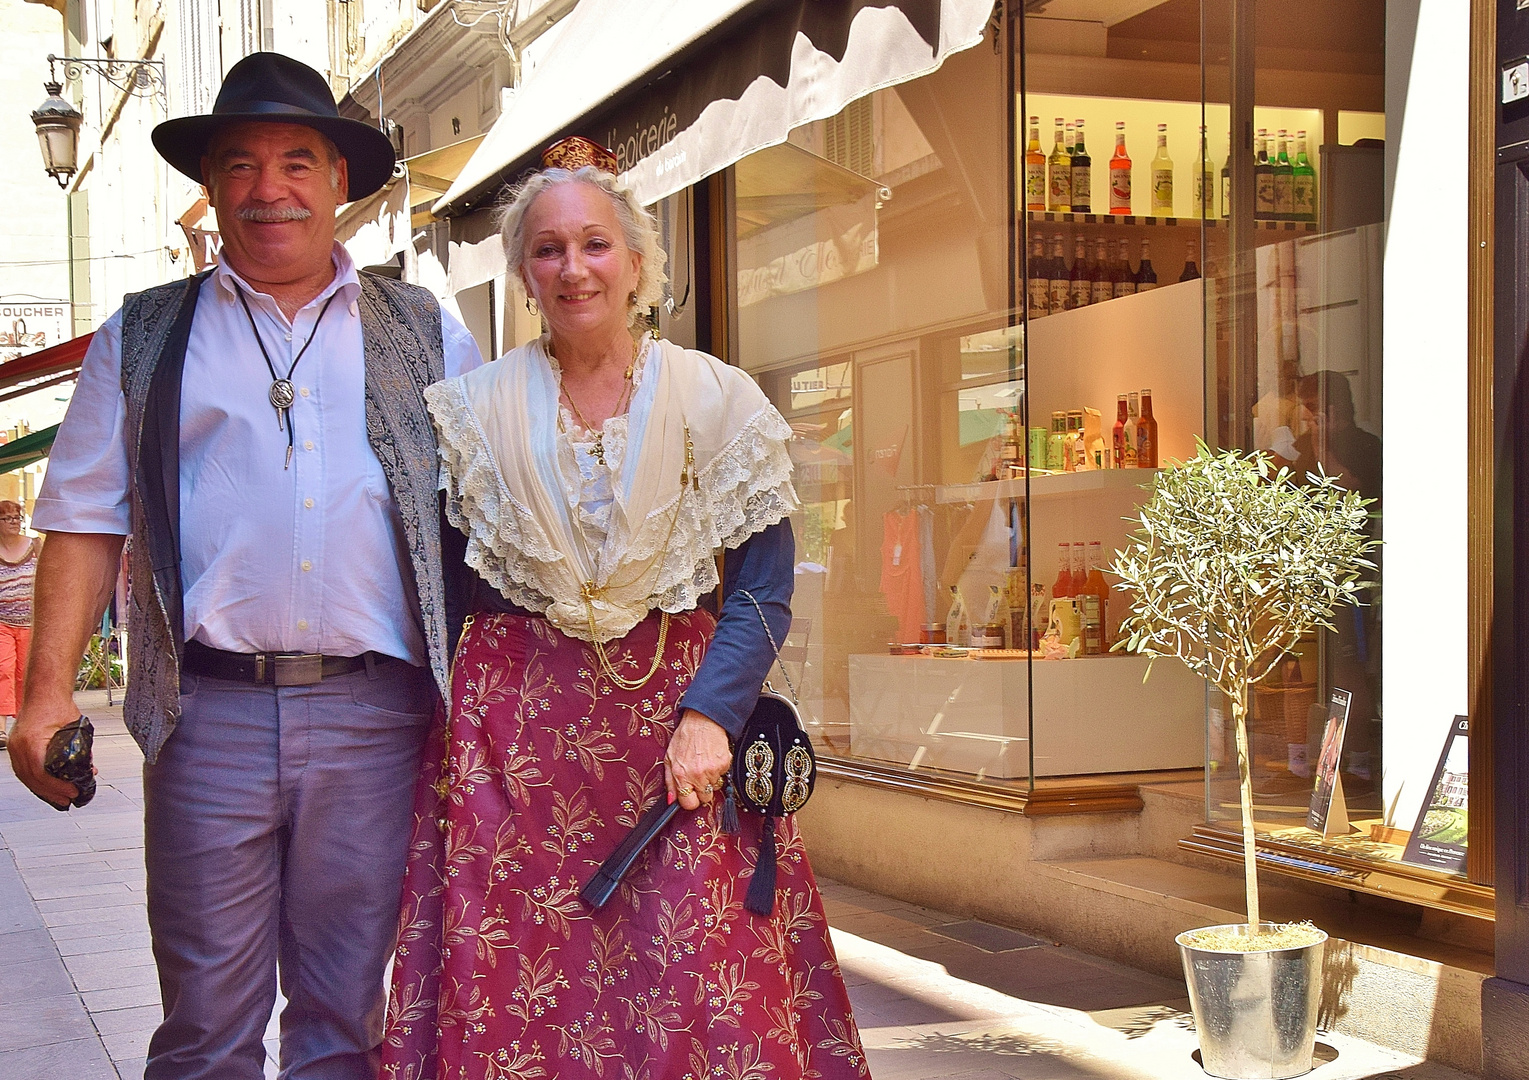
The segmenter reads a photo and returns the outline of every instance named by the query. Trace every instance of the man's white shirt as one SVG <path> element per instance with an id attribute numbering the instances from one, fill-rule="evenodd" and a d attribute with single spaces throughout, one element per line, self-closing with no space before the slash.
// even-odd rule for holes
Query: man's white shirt
<path id="1" fill-rule="evenodd" d="M 218 267 L 201 285 L 182 380 L 180 447 L 180 522 L 186 639 L 234 652 L 291 651 L 345 656 L 374 651 L 423 665 L 426 655 L 401 521 L 380 463 L 368 442 L 364 414 L 364 376 L 357 270 L 342 245 L 335 244 L 336 278 L 289 322 L 271 297 L 256 291 L 226 266 Z M 44 532 L 130 534 L 129 463 L 121 377 L 121 310 L 99 327 L 84 358 L 75 393 L 52 449 L 31 524 Z M 288 432 L 269 399 L 272 378 L 237 291 L 242 289 L 277 374 L 283 377 L 311 335 L 315 339 L 290 376 L 297 393 L 291 412 L 296 445 L 287 468 Z M 469 371 L 483 362 L 473 338 L 457 319 L 442 309 L 442 328 L 446 377 Z"/>

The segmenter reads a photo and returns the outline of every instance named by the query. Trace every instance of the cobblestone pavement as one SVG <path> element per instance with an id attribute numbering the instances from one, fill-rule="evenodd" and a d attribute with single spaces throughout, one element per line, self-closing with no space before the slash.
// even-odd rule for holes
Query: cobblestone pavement
<path id="1" fill-rule="evenodd" d="M 1175 1080 L 1205 1076 L 1191 1057 L 1195 1044 L 1183 985 L 990 924 L 969 921 L 824 880 L 825 903 L 873 1074 L 879 1080 L 1094 1080 L 1104 1077 Z M 5 769 L 0 777 L 0 1080 L 136 1080 L 161 1007 L 145 917 L 141 827 L 141 756 L 102 693 L 79 694 L 80 707 L 97 723 L 98 796 L 86 809 L 60 814 L 33 798 Z M 1362 1077 L 1461 1080 L 1463 1074 L 1339 1035 L 1322 1035 L 1313 1080 L 1355 1080 Z M 276 1076 L 274 1038 L 268 1038 L 267 1075 Z"/>

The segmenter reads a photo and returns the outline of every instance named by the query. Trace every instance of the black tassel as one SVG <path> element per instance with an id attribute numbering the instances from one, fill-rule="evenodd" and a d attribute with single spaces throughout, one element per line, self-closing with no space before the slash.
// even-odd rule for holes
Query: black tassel
<path id="1" fill-rule="evenodd" d="M 721 827 L 726 834 L 738 835 L 741 831 L 735 795 L 730 776 L 724 781 L 725 792 L 722 810 Z"/>
<path id="2" fill-rule="evenodd" d="M 774 817 L 767 814 L 763 818 L 758 856 L 751 884 L 743 906 L 751 912 L 763 916 L 771 915 L 774 907 L 777 870 L 777 855 Z"/>

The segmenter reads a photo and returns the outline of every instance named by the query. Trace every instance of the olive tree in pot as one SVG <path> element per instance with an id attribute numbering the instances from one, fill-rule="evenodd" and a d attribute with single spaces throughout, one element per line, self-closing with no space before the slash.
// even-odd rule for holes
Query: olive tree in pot
<path id="1" fill-rule="evenodd" d="M 1283 1079 L 1311 1070 L 1326 933 L 1309 924 L 1278 925 L 1260 921 L 1247 721 L 1250 691 L 1310 629 L 1329 626 L 1336 606 L 1358 603 L 1374 542 L 1367 535 L 1368 503 L 1327 476 L 1311 475 L 1303 486 L 1261 454 L 1211 450 L 1201 442 L 1197 456 L 1163 470 L 1140 514 L 1140 526 L 1112 566 L 1131 602 L 1116 648 L 1156 657 L 1175 657 L 1208 680 L 1228 701 L 1236 733 L 1248 922 L 1185 932 L 1179 939 L 1205 1070 L 1215 1077 Z"/>

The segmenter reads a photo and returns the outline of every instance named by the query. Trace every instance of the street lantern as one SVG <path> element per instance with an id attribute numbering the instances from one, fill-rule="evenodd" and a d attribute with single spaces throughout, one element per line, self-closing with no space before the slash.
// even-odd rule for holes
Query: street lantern
<path id="1" fill-rule="evenodd" d="M 61 96 L 62 84 L 52 81 L 44 83 L 49 97 L 30 115 L 37 133 L 46 171 L 64 189 L 77 170 L 78 138 L 83 118 L 81 113 Z"/>

